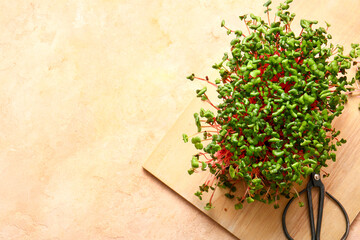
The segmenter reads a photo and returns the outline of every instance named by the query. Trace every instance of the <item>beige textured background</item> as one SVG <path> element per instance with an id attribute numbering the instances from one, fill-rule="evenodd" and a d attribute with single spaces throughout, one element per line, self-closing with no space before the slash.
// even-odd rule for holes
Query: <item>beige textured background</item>
<path id="1" fill-rule="evenodd" d="M 192 98 L 196 84 L 185 81 L 185 76 L 192 72 L 200 74 L 212 74 L 210 67 L 227 48 L 227 37 L 219 25 L 222 17 L 235 26 L 239 26 L 237 16 L 255 9 L 260 14 L 262 1 L 208 0 L 185 1 L 156 0 L 152 1 L 138 0 L 58 0 L 10 1 L 0 0 L 0 155 L 0 239 L 68 240 L 73 239 L 115 240 L 128 239 L 235 239 L 231 235 L 182 199 L 143 170 L 141 165 Z M 349 16 L 345 6 L 358 5 L 357 1 L 328 1 L 322 0 L 317 2 L 319 8 L 309 8 L 308 14 L 314 17 L 323 5 L 331 4 L 332 19 Z M 341 42 L 343 36 L 333 37 Z"/>

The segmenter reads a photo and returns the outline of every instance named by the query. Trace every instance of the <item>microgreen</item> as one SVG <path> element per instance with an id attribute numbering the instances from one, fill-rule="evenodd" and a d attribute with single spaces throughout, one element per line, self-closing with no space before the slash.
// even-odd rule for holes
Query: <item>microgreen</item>
<path id="1" fill-rule="evenodd" d="M 227 30 L 227 34 L 233 34 L 234 38 L 230 43 L 230 53 L 225 53 L 221 61 L 213 65 L 214 69 L 218 70 L 220 77 L 213 82 L 207 78 L 201 78 L 191 74 L 189 80 L 201 80 L 216 88 L 221 103 L 214 105 L 206 95 L 207 87 L 195 91 L 198 98 L 210 104 L 213 110 L 200 110 L 194 117 L 198 132 L 202 134 L 202 139 L 198 136 L 192 138 L 191 142 L 200 152 L 192 157 L 189 174 L 197 172 L 200 167 L 204 171 L 208 169 L 212 178 L 206 181 L 195 195 L 202 199 L 202 193 L 219 187 L 236 191 L 235 185 L 242 180 L 245 184 L 244 195 L 237 196 L 230 192 L 225 194 L 228 198 L 237 198 L 235 209 L 241 209 L 245 200 L 249 203 L 259 201 L 270 204 L 274 203 L 275 208 L 279 207 L 278 201 L 281 195 L 288 197 L 295 194 L 294 184 L 302 184 L 303 179 L 313 172 L 319 173 L 322 168 L 327 166 L 327 160 L 336 161 L 336 148 L 347 141 L 336 137 L 341 133 L 335 130 L 331 124 L 334 118 L 341 114 L 349 93 L 354 92 L 353 84 L 360 79 L 360 72 L 358 68 L 354 78 L 348 80 L 346 74 L 352 65 L 357 65 L 356 59 L 360 56 L 360 44 L 352 44 L 349 54 L 344 53 L 343 46 L 330 44 L 331 35 L 327 32 L 330 24 L 326 23 L 326 29 L 322 27 L 315 28 L 317 21 L 301 19 L 300 24 L 302 30 L 298 35 L 290 29 L 296 15 L 287 11 L 292 0 L 288 0 L 278 6 L 274 21 L 270 23 L 271 0 L 264 4 L 267 21 L 253 14 L 239 16 L 240 21 L 244 22 L 249 35 L 240 30 L 230 30 L 223 19 L 221 26 Z M 213 208 L 212 201 L 213 193 L 205 208 L 209 209 Z M 188 141 L 188 136 L 183 134 L 184 143 Z M 203 146 L 205 140 L 209 143 Z"/>

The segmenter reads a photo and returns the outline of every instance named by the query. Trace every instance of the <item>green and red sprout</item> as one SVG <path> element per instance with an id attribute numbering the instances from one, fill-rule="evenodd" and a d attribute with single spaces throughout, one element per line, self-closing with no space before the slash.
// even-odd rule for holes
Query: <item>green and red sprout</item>
<path id="1" fill-rule="evenodd" d="M 227 29 L 227 34 L 234 34 L 235 38 L 231 42 L 230 54 L 225 53 L 222 61 L 211 66 L 219 71 L 220 77 L 213 82 L 207 77 L 201 78 L 191 74 L 187 79 L 204 81 L 216 89 L 221 104 L 213 104 L 206 94 L 207 88 L 205 87 L 196 91 L 197 97 L 211 105 L 211 110 L 200 109 L 194 116 L 199 136 L 192 137 L 191 142 L 200 152 L 192 157 L 189 173 L 209 170 L 210 176 L 195 195 L 202 199 L 203 192 L 214 190 L 205 208 L 209 209 L 213 207 L 212 198 L 217 187 L 230 190 L 225 194 L 228 198 L 235 198 L 237 202 L 234 208 L 241 209 L 245 201 L 251 203 L 255 200 L 267 203 L 274 203 L 275 208 L 279 208 L 278 201 L 281 195 L 287 197 L 298 195 L 294 187 L 295 183 L 301 185 L 304 178 L 313 172 L 320 173 L 321 167 L 327 167 L 327 160 L 336 160 L 336 148 L 347 141 L 336 138 L 341 132 L 335 130 L 331 124 L 334 118 L 342 113 L 349 93 L 354 94 L 360 92 L 352 87 L 360 77 L 360 72 L 358 68 L 354 78 L 347 80 L 346 71 L 359 62 L 354 60 L 360 56 L 360 44 L 351 44 L 351 51 L 346 55 L 342 46 L 327 42 L 332 37 L 327 32 L 329 24 L 325 27 L 314 28 L 318 21 L 300 20 L 302 30 L 298 36 L 290 28 L 296 14 L 287 11 L 292 0 L 288 0 L 279 6 L 272 24 L 269 15 L 271 1 L 265 2 L 267 22 L 252 14 L 238 17 L 245 23 L 248 34 L 244 34 L 241 30 L 232 30 L 225 26 L 225 22 L 221 21 L 221 26 Z M 245 183 L 245 193 L 240 196 L 236 196 L 236 185 L 241 181 Z M 183 133 L 183 141 L 188 143 L 189 137 Z"/>

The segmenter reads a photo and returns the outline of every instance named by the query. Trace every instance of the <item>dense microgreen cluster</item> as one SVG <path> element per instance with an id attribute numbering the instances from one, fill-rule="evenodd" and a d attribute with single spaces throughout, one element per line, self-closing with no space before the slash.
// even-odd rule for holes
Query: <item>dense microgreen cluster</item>
<path id="1" fill-rule="evenodd" d="M 206 110 L 202 108 L 194 116 L 199 136 L 192 137 L 191 142 L 200 152 L 192 157 L 189 175 L 199 170 L 209 170 L 212 176 L 203 184 L 195 195 L 202 199 L 202 194 L 218 187 L 228 189 L 227 197 L 237 199 L 236 209 L 240 209 L 245 199 L 249 204 L 255 200 L 267 203 L 274 203 L 275 208 L 279 207 L 277 201 L 281 195 L 288 197 L 296 192 L 293 183 L 302 184 L 303 179 L 313 172 L 319 173 L 329 159 L 336 161 L 336 148 L 347 141 L 337 138 L 340 132 L 332 128 L 331 121 L 342 113 L 348 94 L 355 89 L 351 87 L 360 77 L 360 71 L 349 81 L 346 76 L 347 70 L 358 63 L 354 60 L 360 55 L 360 44 L 352 44 L 349 54 L 345 54 L 342 46 L 329 43 L 331 36 L 327 31 L 330 25 L 326 22 L 327 28 L 314 28 L 318 21 L 300 20 L 302 31 L 296 35 L 290 28 L 296 14 L 287 11 L 292 0 L 287 0 L 278 7 L 275 19 L 271 24 L 269 14 L 271 1 L 265 2 L 267 22 L 260 17 L 252 14 L 238 17 L 245 23 L 248 34 L 246 35 L 240 30 L 231 30 L 225 26 L 225 21 L 221 21 L 221 27 L 227 28 L 227 34 L 234 34 L 235 38 L 230 42 L 231 48 L 230 53 L 225 53 L 221 62 L 214 64 L 213 68 L 218 70 L 220 77 L 213 82 L 207 78 L 200 78 L 192 74 L 187 79 L 203 80 L 215 88 L 221 103 L 214 106 L 206 94 L 207 88 L 196 90 L 197 97 L 211 105 L 215 110 Z M 245 182 L 245 193 L 236 197 L 236 186 L 239 181 Z M 188 143 L 189 137 L 183 133 L 183 141 Z M 205 208 L 212 208 L 211 197 Z"/>

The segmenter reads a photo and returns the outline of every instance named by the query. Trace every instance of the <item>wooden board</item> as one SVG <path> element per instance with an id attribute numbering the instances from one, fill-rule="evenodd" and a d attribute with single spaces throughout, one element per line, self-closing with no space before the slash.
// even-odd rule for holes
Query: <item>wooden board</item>
<path id="1" fill-rule="evenodd" d="M 181 136 L 183 132 L 195 132 L 192 114 L 200 108 L 201 104 L 197 99 L 190 104 L 145 163 L 143 167 L 179 194 L 240 239 L 245 240 L 268 239 L 285 239 L 282 230 L 281 217 L 286 201 L 280 201 L 280 208 L 276 210 L 270 205 L 259 203 L 245 204 L 243 209 L 238 211 L 234 209 L 234 201 L 227 199 L 221 190 L 217 190 L 214 199 L 215 208 L 209 211 L 203 209 L 204 205 L 210 194 L 204 197 L 202 202 L 193 194 L 203 182 L 209 173 L 188 175 L 187 171 L 190 167 L 190 158 L 195 152 L 192 145 L 183 143 Z M 349 141 L 338 150 L 338 159 L 336 163 L 330 163 L 326 171 L 330 173 L 330 177 L 323 180 L 327 191 L 336 197 L 345 207 L 352 222 L 360 210 L 360 190 L 358 174 L 360 170 L 359 158 L 360 134 L 360 113 L 358 106 L 360 99 L 355 97 L 350 99 L 342 116 L 334 121 L 335 128 L 342 131 L 341 137 L 345 138 Z M 340 239 L 345 229 L 345 221 L 340 210 L 330 199 L 326 197 L 322 228 L 322 239 Z M 290 208 L 287 216 L 287 224 L 290 234 L 296 239 L 309 239 L 310 231 L 307 212 L 307 208 L 300 208 L 295 202 Z"/>
<path id="2" fill-rule="evenodd" d="M 203 208 L 210 194 L 204 196 L 204 200 L 200 201 L 194 194 L 207 177 L 208 173 L 193 174 L 189 176 L 187 172 L 190 166 L 190 158 L 196 152 L 191 144 L 184 144 L 181 137 L 182 133 L 189 133 L 196 132 L 193 120 L 193 113 L 198 111 L 201 105 L 200 101 L 195 99 L 186 109 L 169 132 L 168 132 L 143 166 L 148 171 L 229 231 L 242 240 L 271 239 L 285 239 L 282 229 L 281 216 L 287 200 L 280 201 L 280 209 L 275 210 L 271 205 L 266 205 L 261 203 L 245 204 L 243 209 L 238 211 L 234 210 L 234 201 L 223 196 L 224 192 L 217 190 L 214 200 L 215 209 L 206 212 Z M 360 209 L 360 190 L 358 174 L 360 170 L 359 156 L 360 144 L 360 112 L 358 108 L 360 98 L 352 97 L 346 106 L 343 115 L 332 123 L 334 127 L 342 131 L 341 137 L 347 138 L 348 142 L 338 150 L 338 159 L 336 163 L 331 162 L 326 170 L 331 174 L 329 178 L 323 179 L 326 189 L 342 203 L 348 212 L 351 222 L 355 218 Z M 321 9 L 314 7 L 309 8 L 310 1 L 294 1 L 293 8 L 299 15 L 320 20 L 327 19 L 332 23 L 332 31 L 335 41 L 348 46 L 352 42 L 360 42 L 358 33 L 360 29 L 360 22 L 356 15 L 360 7 L 358 0 L 344 3 L 335 1 L 320 1 Z M 326 197 L 322 228 L 322 239 L 340 239 L 345 229 L 345 221 L 341 212 L 331 200 Z M 299 208 L 295 202 L 288 212 L 287 223 L 290 234 L 296 239 L 310 239 L 310 230 L 307 212 L 307 208 Z M 344 11 L 356 13 L 350 16 L 343 14 Z"/>

